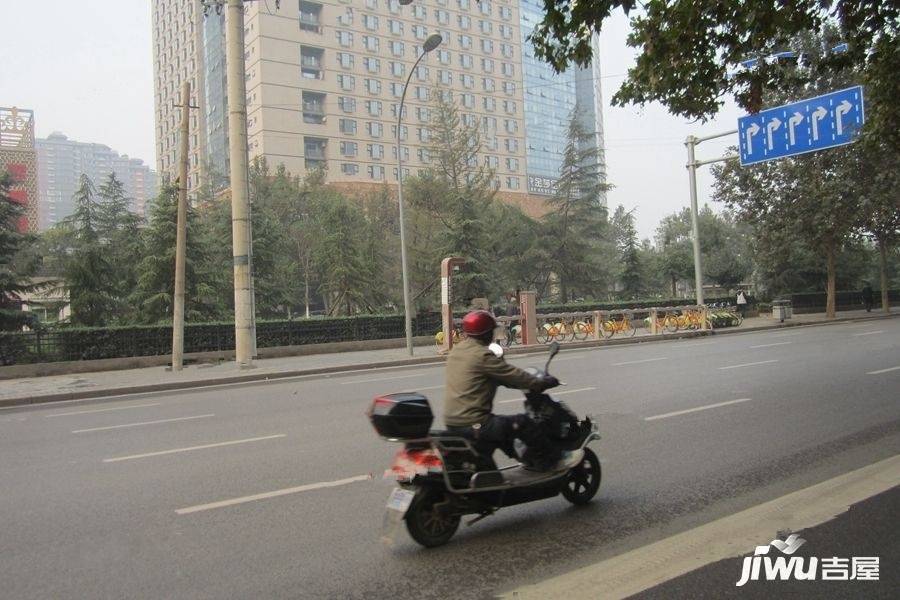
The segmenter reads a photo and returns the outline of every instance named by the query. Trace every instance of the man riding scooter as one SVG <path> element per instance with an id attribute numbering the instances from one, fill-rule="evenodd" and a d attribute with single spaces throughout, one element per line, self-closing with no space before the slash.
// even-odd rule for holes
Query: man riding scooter
<path id="1" fill-rule="evenodd" d="M 444 421 L 448 430 L 470 438 L 487 451 L 499 448 L 510 457 L 518 459 L 512 442 L 517 438 L 527 446 L 522 461 L 526 468 L 539 471 L 551 471 L 571 468 L 580 459 L 569 452 L 562 454 L 555 448 L 540 427 L 525 414 L 509 415 L 492 414 L 493 402 L 498 385 L 519 389 L 527 389 L 538 392 L 560 385 L 554 376 L 539 377 L 511 365 L 489 349 L 497 322 L 489 311 L 475 310 L 463 317 L 462 328 L 467 337 L 454 346 L 447 358 L 446 381 L 444 404 Z"/>

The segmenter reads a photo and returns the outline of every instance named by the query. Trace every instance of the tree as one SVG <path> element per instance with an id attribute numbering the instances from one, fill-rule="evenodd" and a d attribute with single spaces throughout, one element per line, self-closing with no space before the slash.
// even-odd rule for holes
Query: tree
<path id="1" fill-rule="evenodd" d="M 544 249 L 544 271 L 549 278 L 552 273 L 559 280 L 560 302 L 567 303 L 571 294 L 592 296 L 601 291 L 609 282 L 608 260 L 613 252 L 606 211 L 601 202 L 601 194 L 612 188 L 602 180 L 598 150 L 588 142 L 591 136 L 579 123 L 577 104 L 570 118 L 566 143 L 556 191 L 548 203 L 550 210 L 543 220 L 546 232 L 542 240 Z"/>
<path id="2" fill-rule="evenodd" d="M 639 50 L 636 63 L 613 98 L 613 104 L 662 102 L 672 113 L 693 119 L 704 119 L 716 114 L 725 95 L 733 95 L 739 105 L 753 113 L 761 110 L 765 91 L 794 89 L 799 75 L 801 83 L 815 81 L 825 73 L 858 65 L 867 75 L 870 97 L 883 97 L 876 112 L 881 130 L 891 132 L 896 146 L 900 109 L 895 102 L 886 102 L 897 98 L 898 36 L 900 32 L 900 4 L 893 2 L 861 2 L 857 0 L 806 0 L 801 2 L 722 0 L 595 0 L 590 2 L 560 2 L 544 0 L 546 15 L 531 35 L 537 56 L 561 72 L 571 64 L 586 66 L 592 58 L 592 35 L 600 32 L 604 21 L 619 7 L 629 16 L 639 3 L 642 9 L 632 17 L 628 45 Z M 827 53 L 826 59 L 809 72 L 799 73 L 783 68 L 783 63 L 760 60 L 788 48 L 798 36 L 811 32 L 822 35 L 829 27 L 838 29 L 849 50 L 844 54 Z M 750 59 L 760 59 L 753 68 L 741 69 L 741 63 Z"/>
<path id="3" fill-rule="evenodd" d="M 134 314 L 126 300 L 137 284 L 134 266 L 140 260 L 140 217 L 129 210 L 129 203 L 123 183 L 112 173 L 101 185 L 98 191 L 98 223 L 97 228 L 100 241 L 108 250 L 108 254 L 114 259 L 109 262 L 110 293 L 112 297 L 109 319 L 123 321 Z"/>
<path id="4" fill-rule="evenodd" d="M 684 209 L 679 213 L 667 216 L 662 219 L 656 230 L 656 246 L 658 254 L 657 267 L 662 278 L 670 284 L 671 297 L 675 298 L 677 294 L 677 281 L 691 277 L 694 271 L 692 248 L 690 217 L 690 209 Z"/>
<path id="5" fill-rule="evenodd" d="M 146 323 L 166 322 L 171 320 L 174 289 L 178 187 L 174 184 L 163 187 L 151 206 L 148 226 L 142 231 L 142 258 L 136 266 L 137 284 L 131 299 L 138 311 L 140 320 Z M 222 299 L 210 283 L 211 275 L 205 269 L 209 262 L 201 237 L 195 211 L 188 205 L 187 220 L 185 275 L 185 320 L 201 320 L 219 317 L 223 314 Z M 221 274 L 212 274 L 212 279 L 219 279 Z"/>
<path id="6" fill-rule="evenodd" d="M 634 221 L 634 209 L 627 211 L 620 204 L 614 212 L 611 220 L 616 242 L 616 248 L 619 254 L 619 263 L 621 267 L 619 279 L 623 286 L 623 291 L 627 297 L 634 298 L 639 296 L 646 287 L 640 255 L 637 233 Z"/>
<path id="7" fill-rule="evenodd" d="M 11 198 L 10 191 L 12 179 L 8 173 L 0 173 L 0 331 L 13 330 L 30 322 L 28 314 L 20 310 L 21 295 L 33 289 L 27 278 L 34 272 L 35 265 L 32 261 L 20 261 L 20 255 L 34 240 L 34 236 L 20 231 L 20 220 L 24 213 L 23 207 Z"/>
<path id="8" fill-rule="evenodd" d="M 79 186 L 74 197 L 74 213 L 64 220 L 65 226 L 72 234 L 70 250 L 63 266 L 64 277 L 69 294 L 73 323 L 88 326 L 102 326 L 107 324 L 113 315 L 116 304 L 116 288 L 113 275 L 112 257 L 109 252 L 108 240 L 102 236 L 106 226 L 104 210 L 97 197 L 94 185 L 86 175 L 82 174 Z"/>

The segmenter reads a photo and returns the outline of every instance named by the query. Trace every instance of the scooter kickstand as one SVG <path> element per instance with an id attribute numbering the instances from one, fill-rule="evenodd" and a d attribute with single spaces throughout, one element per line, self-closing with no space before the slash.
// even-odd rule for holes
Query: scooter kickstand
<path id="1" fill-rule="evenodd" d="M 470 520 L 466 524 L 466 526 L 470 526 L 487 517 L 492 515 L 497 511 L 493 510 L 483 512 L 478 516 Z"/>

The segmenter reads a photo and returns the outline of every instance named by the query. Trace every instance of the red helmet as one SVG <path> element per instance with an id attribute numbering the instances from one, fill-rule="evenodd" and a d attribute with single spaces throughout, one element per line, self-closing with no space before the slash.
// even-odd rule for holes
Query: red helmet
<path id="1" fill-rule="evenodd" d="M 462 328 L 465 334 L 476 337 L 481 336 L 493 331 L 496 326 L 496 321 L 493 315 L 489 312 L 485 310 L 477 310 L 467 313 L 462 321 Z"/>

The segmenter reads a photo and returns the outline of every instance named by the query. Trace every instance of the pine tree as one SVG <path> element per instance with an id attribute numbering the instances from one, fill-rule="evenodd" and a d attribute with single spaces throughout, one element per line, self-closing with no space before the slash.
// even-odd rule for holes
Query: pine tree
<path id="1" fill-rule="evenodd" d="M 137 279 L 135 267 L 140 258 L 140 217 L 129 210 L 130 204 L 123 184 L 113 172 L 101 185 L 98 191 L 99 205 L 99 222 L 98 229 L 101 241 L 109 249 L 109 254 L 113 259 L 110 263 L 110 275 L 111 291 L 115 300 L 111 316 L 120 323 L 135 315 L 126 299 L 135 289 Z"/>
<path id="2" fill-rule="evenodd" d="M 72 215 L 63 220 L 72 233 L 71 250 L 63 268 L 64 276 L 70 299 L 73 323 L 88 326 L 102 326 L 107 324 L 112 316 L 116 302 L 112 273 L 112 258 L 108 251 L 108 242 L 102 235 L 104 228 L 104 214 L 93 184 L 87 176 L 82 174 L 79 186 L 73 198 L 75 209 Z"/>
<path id="3" fill-rule="evenodd" d="M 23 265 L 17 258 L 26 247 L 34 242 L 34 236 L 19 231 L 20 220 L 24 214 L 23 207 L 10 198 L 11 177 L 3 172 L 0 176 L 0 330 L 12 330 L 30 322 L 29 314 L 20 310 L 21 295 L 29 291 L 34 287 L 29 284 L 27 277 L 34 271 L 34 264 Z"/>

